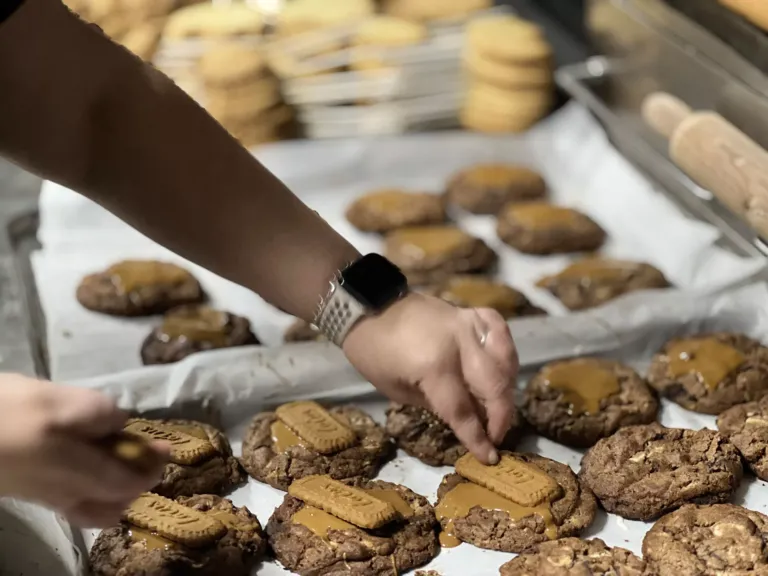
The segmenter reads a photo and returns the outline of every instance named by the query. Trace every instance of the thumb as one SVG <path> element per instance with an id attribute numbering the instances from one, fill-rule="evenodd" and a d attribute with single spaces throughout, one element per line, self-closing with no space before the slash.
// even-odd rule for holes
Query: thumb
<path id="1" fill-rule="evenodd" d="M 127 414 L 118 408 L 112 399 L 94 390 L 58 385 L 51 385 L 54 389 L 51 405 L 51 419 L 53 426 L 65 433 L 88 439 L 99 439 L 122 430 L 127 418 Z"/>

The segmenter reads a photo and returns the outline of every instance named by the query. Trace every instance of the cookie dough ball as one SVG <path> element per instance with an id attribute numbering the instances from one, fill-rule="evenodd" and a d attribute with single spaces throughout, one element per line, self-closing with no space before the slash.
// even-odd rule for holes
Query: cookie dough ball
<path id="1" fill-rule="evenodd" d="M 543 199 L 546 194 L 546 183 L 540 174 L 530 169 L 520 166 L 500 164 L 481 164 L 461 171 L 449 180 L 445 194 L 448 201 L 470 212 L 477 214 L 496 214 L 508 203 Z"/>
<path id="2" fill-rule="evenodd" d="M 444 223 L 446 219 L 445 207 L 442 199 L 439 195 L 424 193 L 416 193 L 393 189 L 375 191 L 360 197 L 349 206 L 346 213 L 347 220 L 360 231 L 367 232 L 375 232 L 382 233 L 405 227 Z"/>
<path id="3" fill-rule="evenodd" d="M 141 356 L 144 365 L 163 364 L 176 362 L 196 352 L 250 345 L 256 345 L 260 343 L 251 330 L 250 323 L 246 318 L 204 306 L 183 306 L 167 312 L 162 324 L 151 332 L 145 340 L 141 348 Z"/>
<path id="4" fill-rule="evenodd" d="M 722 435 L 710 430 L 692 430 L 674 429 L 655 424 L 622 428 L 612 436 L 601 440 L 587 452 L 583 459 L 579 477 L 594 493 L 605 510 L 633 520 L 652 520 L 687 503 L 718 503 L 727 501 L 739 485 L 743 475 L 741 460 L 737 448 Z"/>
<path id="5" fill-rule="evenodd" d="M 472 236 L 454 226 L 407 227 L 387 234 L 385 241 L 385 256 L 403 271 L 412 286 L 439 283 L 456 274 L 487 272 L 497 261 L 497 254 L 482 240 Z"/>
<path id="6" fill-rule="evenodd" d="M 359 476 L 369 478 L 374 477 L 382 465 L 394 455 L 394 445 L 384 430 L 366 413 L 352 406 L 336 406 L 326 411 L 345 428 L 352 431 L 357 439 L 350 446 L 330 453 L 320 453 L 309 440 L 301 437 L 285 424 L 275 412 L 263 412 L 253 419 L 244 439 L 241 461 L 244 467 L 253 478 L 285 491 L 294 480 L 313 475 L 328 475 L 337 480 L 341 480 Z"/>
<path id="7" fill-rule="evenodd" d="M 593 251 L 601 247 L 606 238 L 606 233 L 596 222 L 586 215 L 576 210 L 544 203 L 534 203 L 516 204 L 506 205 L 498 217 L 497 232 L 500 239 L 520 252 L 539 255 Z"/>
<path id="8" fill-rule="evenodd" d="M 654 358 L 649 369 L 648 381 L 660 394 L 687 409 L 702 413 L 715 415 L 739 403 L 758 400 L 768 393 L 768 349 L 758 342 L 740 334 L 730 333 L 715 333 L 708 335 L 700 335 L 670 340 Z"/>
<path id="9" fill-rule="evenodd" d="M 765 552 L 765 543 L 768 538 L 768 517 L 760 513 L 730 504 L 717 504 L 700 506 L 688 505 L 662 518 L 647 532 L 642 545 L 643 554 L 653 574 L 660 576 L 734 576 L 750 575 L 768 576 L 768 558 Z"/>
<path id="10" fill-rule="evenodd" d="M 201 303 L 205 299 L 205 295 L 198 281 L 186 270 L 174 264 L 165 262 L 142 260 L 128 260 L 119 262 L 100 272 L 86 276 L 77 288 L 76 297 L 80 304 L 89 310 L 116 316 L 145 316 L 163 313 L 170 309 L 181 305 Z"/>
<path id="11" fill-rule="evenodd" d="M 297 319 L 286 331 L 284 335 L 284 342 L 289 343 L 306 342 L 310 342 L 314 341 L 319 342 L 328 342 L 327 338 L 316 328 L 311 324 L 301 319 Z"/>
<path id="12" fill-rule="evenodd" d="M 558 487 L 558 494 L 552 500 L 530 507 L 511 501 L 456 474 L 448 474 L 442 481 L 438 489 L 438 500 L 435 509 L 443 530 L 441 541 L 444 546 L 456 545 L 460 540 L 482 548 L 519 553 L 531 550 L 539 543 L 577 535 L 593 522 L 597 506 L 594 496 L 589 489 L 582 487 L 577 477 L 568 466 L 535 454 L 503 453 L 511 456 L 524 467 L 531 466 L 547 475 Z"/>
<path id="13" fill-rule="evenodd" d="M 768 397 L 764 397 L 760 401 L 744 403 L 733 407 L 720 414 L 717 420 L 718 431 L 727 436 L 740 452 L 754 474 L 760 479 L 768 481 Z"/>
<path id="14" fill-rule="evenodd" d="M 581 358 L 550 363 L 542 368 L 529 382 L 524 393 L 524 399 L 521 407 L 527 421 L 543 436 L 573 447 L 589 447 L 625 426 L 651 423 L 655 421 L 659 405 L 655 395 L 645 382 L 634 370 L 615 361 L 589 358 Z"/>
<path id="15" fill-rule="evenodd" d="M 496 310 L 506 319 L 547 314 L 545 311 L 533 305 L 525 295 L 505 284 L 488 279 L 481 276 L 463 275 L 453 277 L 429 291 L 433 295 L 460 307 L 479 308 L 490 308 Z"/>

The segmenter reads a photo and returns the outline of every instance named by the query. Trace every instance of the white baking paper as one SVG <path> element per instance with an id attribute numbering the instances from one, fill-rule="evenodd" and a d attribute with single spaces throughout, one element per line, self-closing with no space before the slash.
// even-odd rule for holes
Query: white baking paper
<path id="1" fill-rule="evenodd" d="M 523 136 L 493 136 L 454 132 L 355 140 L 282 142 L 259 149 L 257 156 L 305 201 L 364 252 L 381 250 L 381 239 L 357 232 L 344 218 L 344 210 L 354 198 L 375 188 L 399 186 L 407 189 L 440 192 L 453 172 L 479 162 L 497 161 L 526 164 L 542 171 L 550 186 L 552 201 L 576 207 L 594 217 L 610 234 L 603 251 L 610 256 L 648 261 L 661 269 L 677 287 L 688 291 L 711 292 L 742 281 L 765 270 L 766 260 L 741 258 L 716 245 L 720 235 L 713 226 L 686 218 L 663 194 L 657 191 L 613 149 L 597 122 L 579 105 L 571 104 Z M 216 305 L 250 318 L 260 339 L 269 346 L 278 344 L 291 319 L 250 292 L 187 262 L 151 241 L 93 203 L 57 185 L 46 183 L 41 193 L 39 237 L 44 247 L 33 259 L 36 281 L 46 319 L 51 376 L 62 381 L 139 368 L 139 345 L 157 319 L 121 319 L 88 312 L 73 297 L 81 277 L 123 258 L 160 258 L 184 263 L 196 274 Z M 519 254 L 496 239 L 493 217 L 456 213 L 455 218 L 462 227 L 483 238 L 501 253 L 499 277 L 526 293 L 536 303 L 555 315 L 566 314 L 561 304 L 534 284 L 541 276 L 557 272 L 571 260 L 566 256 L 538 257 Z M 616 315 L 615 304 L 589 313 Z M 532 325 L 529 320 L 513 323 L 517 332 Z M 634 302 L 642 308 L 656 298 L 651 295 Z"/>

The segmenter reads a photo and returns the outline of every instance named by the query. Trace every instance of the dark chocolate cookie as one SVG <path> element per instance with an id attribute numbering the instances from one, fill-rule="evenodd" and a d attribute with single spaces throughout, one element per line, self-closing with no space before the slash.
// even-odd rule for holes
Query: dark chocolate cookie
<path id="1" fill-rule="evenodd" d="M 347 220 L 358 229 L 365 232 L 375 232 L 382 233 L 405 227 L 438 224 L 444 223 L 447 217 L 443 200 L 438 194 L 416 193 L 397 190 L 382 190 L 367 194 L 359 198 L 348 207 L 346 214 Z"/>
<path id="2" fill-rule="evenodd" d="M 768 394 L 768 348 L 743 335 L 731 333 L 715 333 L 708 335 L 700 335 L 670 340 L 654 358 L 649 369 L 648 381 L 661 395 L 692 411 L 715 415 L 737 404 L 758 400 Z"/>
<path id="3" fill-rule="evenodd" d="M 478 214 L 495 214 L 509 203 L 543 199 L 546 194 L 546 183 L 540 174 L 525 167 L 500 164 L 481 164 L 463 170 L 452 177 L 448 183 L 445 194 L 448 201 L 470 212 Z"/>
<path id="4" fill-rule="evenodd" d="M 628 550 L 608 547 L 601 539 L 583 540 L 575 538 L 566 538 L 560 540 L 539 544 L 533 552 L 523 554 L 501 566 L 499 576 L 650 576 L 645 562 Z"/>
<path id="5" fill-rule="evenodd" d="M 482 240 L 472 236 L 454 226 L 432 226 L 424 227 L 403 228 L 387 235 L 385 241 L 385 256 L 401 269 L 408 279 L 409 283 L 414 286 L 439 283 L 456 274 L 483 272 L 488 270 L 497 262 L 497 254 Z"/>
<path id="6" fill-rule="evenodd" d="M 729 438 L 740 452 L 754 474 L 764 480 L 768 481 L 768 397 L 764 397 L 760 401 L 741 404 L 733 407 L 720 414 L 717 420 L 717 425 L 720 432 Z"/>
<path id="7" fill-rule="evenodd" d="M 448 474 L 439 485 L 436 513 L 444 531 L 440 538 L 444 545 L 455 545 L 457 541 L 451 542 L 451 537 L 484 548 L 517 553 L 533 550 L 536 545 L 546 541 L 577 535 L 593 522 L 597 507 L 595 497 L 589 489 L 582 486 L 577 477 L 568 466 L 538 455 L 513 453 L 513 457 L 528 465 L 534 466 L 554 480 L 560 488 L 560 495 L 550 502 L 545 502 L 534 507 L 525 507 L 501 497 L 455 474 Z"/>
<path id="8" fill-rule="evenodd" d="M 435 414 L 422 408 L 392 403 L 387 411 L 386 431 L 406 453 L 431 466 L 453 466 L 457 459 L 468 452 L 458 440 L 451 429 Z M 510 429 L 501 447 L 509 450 L 513 449 L 519 439 L 523 426 L 519 413 L 515 409 Z"/>
<path id="9" fill-rule="evenodd" d="M 702 505 L 687 505 L 663 517 L 646 533 L 642 547 L 644 556 L 654 576 L 768 576 L 768 516 L 742 507 L 729 504 Z"/>
<path id="10" fill-rule="evenodd" d="M 154 261 L 128 260 L 114 264 L 104 271 L 86 276 L 77 288 L 76 296 L 81 305 L 90 310 L 117 316 L 145 316 L 163 313 L 170 309 L 181 305 L 200 303 L 205 300 L 205 295 L 199 283 L 188 271 L 171 263 Z"/>
<path id="11" fill-rule="evenodd" d="M 498 215 L 497 232 L 500 239 L 520 252 L 539 255 L 593 251 L 601 247 L 607 235 L 599 225 L 586 215 L 573 209 L 538 202 L 519 204 L 509 204 Z"/>
<path id="12" fill-rule="evenodd" d="M 550 362 L 527 383 L 521 408 L 526 419 L 539 433 L 558 442 L 575 447 L 590 447 L 600 439 L 611 435 L 623 426 L 652 423 L 656 418 L 659 404 L 654 393 L 634 370 L 615 361 L 587 358 Z"/>
<path id="13" fill-rule="evenodd" d="M 284 340 L 286 343 L 307 342 L 315 341 L 322 342 L 327 342 L 327 338 L 318 330 L 309 323 L 301 319 L 297 319 L 286 331 L 284 335 Z"/>
<path id="14" fill-rule="evenodd" d="M 437 525 L 433 508 L 425 498 L 400 485 L 357 478 L 346 483 L 364 490 L 386 495 L 387 501 L 400 500 L 396 508 L 401 515 L 398 519 L 375 530 L 365 530 L 339 520 L 321 511 L 308 506 L 301 500 L 287 495 L 268 522 L 267 531 L 271 547 L 277 559 L 285 568 L 301 575 L 312 576 L 385 576 L 402 573 L 427 563 L 435 557 L 439 550 L 436 531 Z"/>
<path id="15" fill-rule="evenodd" d="M 460 307 L 479 308 L 491 308 L 500 313 L 505 319 L 546 314 L 545 311 L 533 305 L 524 294 L 505 284 L 480 276 L 462 275 L 452 277 L 443 283 L 430 290 L 431 294 Z"/>
<path id="16" fill-rule="evenodd" d="M 188 498 L 179 498 L 179 503 L 210 515 L 224 524 L 228 528 L 223 537 L 211 541 L 200 547 L 191 548 L 154 532 L 143 530 L 126 522 L 101 532 L 92 546 L 90 553 L 91 575 L 96 576 L 173 576 L 177 575 L 194 576 L 249 576 L 266 547 L 266 540 L 256 517 L 243 507 L 235 507 L 230 501 L 211 495 L 199 495 Z"/>
<path id="17" fill-rule="evenodd" d="M 148 335 L 141 347 L 141 357 L 144 365 L 165 364 L 179 361 L 193 353 L 216 349 L 259 344 L 260 342 L 253 333 L 248 319 L 226 312 L 213 309 L 207 306 L 189 305 L 172 309 L 164 315 L 163 323 Z"/>
<path id="18" fill-rule="evenodd" d="M 709 430 L 694 430 L 672 429 L 656 423 L 623 428 L 610 437 L 600 441 L 583 456 L 579 478 L 593 491 L 604 508 L 608 511 L 630 519 L 641 520 L 652 520 L 687 503 L 718 503 L 727 501 L 738 486 L 743 476 L 741 460 L 737 449 L 722 434 Z"/>
<path id="19" fill-rule="evenodd" d="M 538 286 L 546 289 L 559 299 L 569 310 L 581 310 L 601 305 L 624 294 L 640 290 L 670 287 L 669 283 L 661 271 L 648 264 L 635 262 L 597 258 L 587 258 L 572 264 L 556 275 L 544 277 L 537 282 Z"/>
<path id="20" fill-rule="evenodd" d="M 288 440 L 280 436 L 273 425 L 279 426 L 280 422 L 275 412 L 263 412 L 254 418 L 244 438 L 241 462 L 251 476 L 276 488 L 286 491 L 294 480 L 312 475 L 327 475 L 339 480 L 360 476 L 369 478 L 374 476 L 382 465 L 394 455 L 394 445 L 382 427 L 363 411 L 351 406 L 341 406 L 327 409 L 330 414 L 352 430 L 357 436 L 357 443 L 351 447 L 331 454 L 322 454 L 311 448 L 294 435 Z"/>

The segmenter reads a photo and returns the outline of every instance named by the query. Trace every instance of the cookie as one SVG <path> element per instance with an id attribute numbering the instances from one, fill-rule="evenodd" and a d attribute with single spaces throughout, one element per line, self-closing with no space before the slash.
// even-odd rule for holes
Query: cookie
<path id="1" fill-rule="evenodd" d="M 526 64 L 548 64 L 552 59 L 552 48 L 544 37 L 540 28 L 532 23 L 510 15 L 499 15 L 476 19 L 467 26 L 467 45 L 488 57 L 505 63 Z"/>
<path id="2" fill-rule="evenodd" d="M 499 238 L 507 244 L 521 252 L 540 255 L 559 253 L 570 253 L 596 250 L 601 247 L 607 237 L 605 231 L 588 216 L 576 210 L 544 203 L 528 203 L 524 204 L 511 204 L 505 207 L 498 216 L 497 231 Z"/>
<path id="3" fill-rule="evenodd" d="M 170 309 L 181 305 L 202 303 L 206 297 L 198 281 L 186 270 L 174 264 L 165 262 L 142 260 L 126 260 L 115 264 L 103 271 L 86 276 L 79 285 L 76 292 L 76 298 L 82 306 L 93 311 L 116 316 L 145 316 L 163 313 Z"/>
<path id="4" fill-rule="evenodd" d="M 367 19 L 358 26 L 350 41 L 352 45 L 365 46 L 399 47 L 417 44 L 427 39 L 428 31 L 424 25 L 413 21 L 386 15 L 378 15 Z"/>
<path id="5" fill-rule="evenodd" d="M 765 543 L 768 538 L 768 516 L 742 507 L 729 504 L 702 505 L 687 505 L 659 520 L 645 535 L 642 546 L 643 555 L 653 576 L 764 576 L 768 575 L 768 557 L 765 552 Z"/>
<path id="6" fill-rule="evenodd" d="M 165 467 L 161 481 L 153 488 L 153 492 L 169 498 L 202 494 L 222 494 L 245 481 L 245 476 L 237 460 L 232 455 L 231 448 L 227 439 L 221 432 L 212 426 L 200 422 L 185 420 L 158 420 L 132 419 L 127 422 L 124 432 L 135 437 L 151 440 L 161 440 L 171 444 L 171 460 Z"/>
<path id="7" fill-rule="evenodd" d="M 393 189 L 391 190 L 381 190 L 369 193 L 355 200 L 348 208 L 346 212 L 346 219 L 359 230 L 366 232 L 375 232 L 382 233 L 405 227 L 444 223 L 446 219 L 446 214 L 443 200 L 438 194 L 416 193 Z"/>
<path id="8" fill-rule="evenodd" d="M 749 467 L 758 478 L 768 481 L 768 396 L 758 401 L 741 404 L 733 407 L 721 413 L 717 419 L 718 430 L 727 437 L 736 447 Z"/>
<path id="9" fill-rule="evenodd" d="M 743 473 L 739 452 L 722 434 L 709 430 L 688 430 L 667 428 L 657 423 L 622 428 L 612 436 L 599 441 L 583 457 L 579 477 L 594 493 L 605 510 L 633 520 L 652 520 L 687 503 L 720 503 L 728 500 L 741 481 Z"/>
<path id="10" fill-rule="evenodd" d="M 462 58 L 463 67 L 472 81 L 490 84 L 495 87 L 510 90 L 536 88 L 541 89 L 553 86 L 553 71 L 550 63 L 529 65 L 505 63 L 488 57 L 471 47 L 467 47 L 464 52 Z"/>
<path id="11" fill-rule="evenodd" d="M 526 419 L 539 434 L 563 444 L 575 447 L 590 447 L 602 438 L 609 437 L 621 427 L 655 422 L 659 404 L 655 395 L 646 383 L 634 370 L 615 361 L 589 358 L 581 358 L 550 363 L 543 367 L 529 382 L 525 390 L 521 409 Z"/>
<path id="12" fill-rule="evenodd" d="M 250 322 L 246 318 L 204 306 L 183 306 L 169 311 L 164 317 L 162 324 L 151 332 L 144 341 L 141 348 L 141 357 L 144 365 L 175 363 L 196 352 L 249 345 L 256 345 L 260 343 L 251 330 Z"/>
<path id="13" fill-rule="evenodd" d="M 205 107 L 212 116 L 225 126 L 240 122 L 246 122 L 275 107 L 282 102 L 282 98 L 279 83 L 274 77 L 268 76 L 250 81 L 239 86 L 222 90 L 207 88 L 205 98 Z"/>
<path id="14" fill-rule="evenodd" d="M 284 335 L 284 342 L 288 343 L 305 342 L 315 341 L 320 342 L 328 342 L 327 338 L 316 328 L 311 324 L 301 319 L 297 319 L 286 331 Z"/>
<path id="15" fill-rule="evenodd" d="M 452 0 L 448 2 L 441 0 L 382 0 L 382 9 L 385 13 L 410 20 L 426 22 L 438 20 L 455 20 L 465 18 L 477 11 L 487 9 L 493 6 L 492 0 Z"/>
<path id="16" fill-rule="evenodd" d="M 497 254 L 482 240 L 472 236 L 455 226 L 414 227 L 399 229 L 388 234 L 385 239 L 385 256 L 403 271 L 412 286 L 440 283 L 453 275 L 488 271 L 497 262 Z"/>
<path id="17" fill-rule="evenodd" d="M 740 334 L 722 332 L 670 340 L 653 359 L 648 374 L 648 381 L 661 395 L 692 411 L 715 415 L 737 404 L 758 400 L 768 393 L 768 349 L 758 342 Z"/>
<path id="18" fill-rule="evenodd" d="M 543 199 L 546 194 L 546 183 L 539 173 L 521 166 L 498 164 L 480 164 L 460 171 L 449 180 L 445 194 L 447 200 L 463 209 L 476 214 L 496 214 L 508 203 Z"/>
<path id="19" fill-rule="evenodd" d="M 451 430 L 437 415 L 423 408 L 392 403 L 387 410 L 386 431 L 396 441 L 398 446 L 410 455 L 431 466 L 453 466 L 459 458 L 468 452 Z M 523 430 L 523 422 L 516 409 L 513 413 L 510 429 L 501 445 L 505 449 L 513 449 Z"/>
<path id="20" fill-rule="evenodd" d="M 534 551 L 523 554 L 501 566 L 499 576 L 648 576 L 646 562 L 631 552 L 622 548 L 610 548 L 601 539 L 583 540 L 575 538 L 565 538 L 560 540 L 539 544 Z"/>
<path id="21" fill-rule="evenodd" d="M 462 125 L 470 129 L 485 132 L 521 132 L 527 130 L 547 114 L 552 106 L 554 99 L 554 94 L 551 88 L 531 88 L 523 90 L 505 90 L 486 84 L 475 83 L 468 88 L 462 108 L 459 115 Z"/>
<path id="22" fill-rule="evenodd" d="M 282 7 L 277 16 L 275 24 L 276 31 L 279 35 L 290 36 L 314 30 L 338 26 L 351 23 L 367 17 L 374 13 L 375 7 L 373 0 L 346 0 L 342 2 L 328 2 L 324 0 L 293 0 Z"/>
<path id="23" fill-rule="evenodd" d="M 263 75 L 267 69 L 266 60 L 259 49 L 248 44 L 235 42 L 219 43 L 205 52 L 198 62 L 198 70 L 201 78 L 205 85 L 210 88 L 225 89 L 239 86 Z"/>
<path id="24" fill-rule="evenodd" d="M 513 460 L 514 469 L 506 478 L 506 482 L 517 488 L 521 496 L 510 499 L 511 491 L 505 496 L 471 481 L 458 474 L 448 474 L 442 481 L 438 489 L 438 501 L 435 510 L 443 530 L 440 536 L 441 543 L 448 548 L 463 541 L 482 548 L 518 553 L 531 550 L 539 543 L 576 535 L 591 524 L 596 514 L 596 501 L 590 490 L 582 487 L 577 477 L 568 466 L 538 455 L 501 452 L 502 461 Z M 543 498 L 532 505 L 522 504 L 533 502 L 531 498 L 534 493 Z"/>
<path id="25" fill-rule="evenodd" d="M 165 23 L 165 18 L 157 18 L 142 23 L 134 27 L 119 39 L 119 43 L 144 61 L 151 62 L 156 52 L 159 45 Z"/>
<path id="26" fill-rule="evenodd" d="M 524 294 L 502 283 L 481 276 L 463 275 L 461 276 L 453 276 L 443 283 L 428 291 L 433 295 L 460 307 L 485 308 L 494 309 L 507 319 L 546 314 L 545 311 L 533 305 Z"/>
<path id="27" fill-rule="evenodd" d="M 561 301 L 569 310 L 580 310 L 598 306 L 625 294 L 640 290 L 664 288 L 671 286 L 669 282 L 661 271 L 646 263 L 600 258 L 586 258 L 570 265 L 558 274 L 544 277 L 537 282 L 537 286 L 545 288 Z"/>
<path id="28" fill-rule="evenodd" d="M 216 576 L 224 573 L 230 576 L 248 576 L 265 551 L 266 539 L 258 519 L 244 507 L 236 507 L 228 500 L 212 495 L 199 495 L 172 501 L 154 495 L 140 497 L 126 512 L 126 516 L 134 519 L 138 523 L 133 523 L 127 518 L 118 526 L 104 530 L 99 534 L 90 551 L 91 575 L 96 576 L 113 576 L 125 574 L 140 574 L 144 576 L 167 576 L 171 574 L 183 574 L 191 576 Z"/>
<path id="29" fill-rule="evenodd" d="M 339 406 L 324 411 L 339 424 L 338 429 L 345 435 L 350 432 L 356 437 L 353 444 L 339 443 L 336 452 L 321 453 L 312 429 L 300 430 L 296 424 L 294 429 L 275 412 L 263 412 L 253 419 L 244 439 L 241 462 L 251 476 L 276 488 L 286 491 L 293 481 L 309 476 L 326 474 L 339 481 L 357 476 L 372 478 L 384 463 L 393 456 L 394 446 L 385 432 L 372 418 L 362 411 L 351 406 Z M 312 421 L 307 420 L 307 424 L 311 425 Z"/>
<path id="30" fill-rule="evenodd" d="M 356 478 L 344 482 L 348 487 L 360 491 L 362 501 L 377 500 L 396 512 L 392 519 L 377 529 L 365 529 L 313 506 L 294 496 L 288 494 L 268 522 L 267 531 L 269 542 L 277 560 L 287 569 L 297 574 L 317 576 L 345 574 L 351 576 L 388 576 L 395 573 L 403 573 L 427 563 L 436 556 L 439 550 L 436 534 L 436 521 L 433 508 L 426 499 L 403 486 L 386 482 Z M 330 492 L 320 498 L 338 512 L 339 506 L 335 492 Z"/>
<path id="31" fill-rule="evenodd" d="M 164 31 L 164 39 L 169 40 L 180 40 L 194 38 L 231 38 L 241 36 L 260 34 L 264 26 L 263 14 L 244 3 L 242 4 L 235 3 L 223 5 L 210 3 L 203 3 L 184 7 L 171 14 Z"/>

